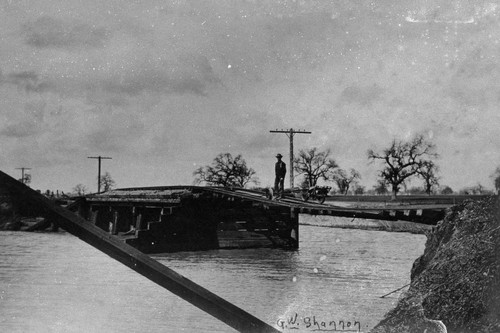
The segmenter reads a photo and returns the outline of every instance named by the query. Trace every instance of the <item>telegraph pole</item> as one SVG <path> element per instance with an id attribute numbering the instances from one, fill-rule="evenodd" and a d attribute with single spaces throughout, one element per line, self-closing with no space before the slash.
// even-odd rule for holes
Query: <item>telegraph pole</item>
<path id="1" fill-rule="evenodd" d="M 104 159 L 113 159 L 110 157 L 97 156 L 95 157 L 87 157 L 90 159 L 98 159 L 98 194 L 100 193 L 101 175 L 101 160 Z"/>
<path id="2" fill-rule="evenodd" d="M 15 169 L 21 170 L 22 174 L 21 182 L 24 184 L 25 184 L 25 172 L 23 171 L 27 170 L 31 170 L 31 168 L 21 167 L 22 168 L 17 168 Z"/>
<path id="3" fill-rule="evenodd" d="M 303 130 L 295 130 L 292 128 L 288 129 L 290 130 L 272 130 L 269 132 L 274 133 L 284 133 L 288 136 L 290 143 L 290 188 L 293 188 L 294 186 L 293 161 L 294 157 L 293 148 L 293 136 L 296 134 L 311 134 L 311 132 Z"/>

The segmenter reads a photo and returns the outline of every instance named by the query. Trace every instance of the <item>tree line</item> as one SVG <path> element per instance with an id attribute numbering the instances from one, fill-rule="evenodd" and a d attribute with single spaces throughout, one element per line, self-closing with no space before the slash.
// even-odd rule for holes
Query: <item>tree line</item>
<path id="1" fill-rule="evenodd" d="M 349 193 L 358 194 L 370 193 L 375 194 L 385 194 L 390 193 L 393 200 L 402 191 L 412 194 L 427 193 L 451 194 L 455 192 L 448 186 L 440 184 L 439 167 L 435 161 L 440 157 L 437 153 L 435 144 L 428 140 L 421 133 L 406 141 L 394 139 L 386 148 L 376 151 L 371 149 L 366 152 L 369 163 L 378 163 L 380 167 L 377 173 L 377 182 L 370 191 L 360 184 L 361 176 L 359 172 L 353 168 L 342 169 L 331 155 L 330 148 L 322 151 L 315 147 L 300 151 L 294 159 L 294 171 L 296 175 L 302 177 L 300 188 L 307 188 L 318 185 L 319 180 L 335 183 L 337 192 L 345 195 Z M 254 169 L 248 166 L 241 154 L 234 156 L 229 153 L 221 153 L 214 158 L 211 164 L 197 168 L 193 173 L 195 185 L 204 184 L 213 186 L 236 187 L 244 188 L 252 184 L 259 186 L 260 182 Z M 116 184 L 108 171 L 100 179 L 101 188 L 103 192 L 111 190 Z M 477 185 L 463 188 L 457 193 L 464 194 L 482 194 L 488 192 L 479 182 Z M 500 194 L 500 165 L 490 176 L 496 191 Z M 73 189 L 74 194 L 83 195 L 90 193 L 87 187 L 82 184 L 78 184 Z M 421 181 L 421 187 L 408 187 L 411 180 L 417 180 Z M 28 184 L 30 179 L 24 179 Z"/>
<path id="2" fill-rule="evenodd" d="M 385 194 L 389 192 L 393 200 L 403 190 L 410 193 L 423 192 L 430 195 L 440 189 L 442 194 L 450 194 L 454 191 L 448 186 L 440 186 L 439 167 L 435 161 L 440 157 L 437 153 L 435 144 L 420 133 L 407 141 L 394 139 L 386 148 L 376 151 L 371 149 L 366 152 L 369 163 L 378 163 L 380 167 L 377 173 L 377 183 L 371 191 L 377 194 Z M 293 168 L 297 176 L 302 176 L 301 188 L 315 187 L 320 179 L 336 184 L 339 193 L 347 195 L 350 191 L 355 194 L 364 194 L 366 190 L 360 183 L 361 177 L 360 173 L 353 168 L 342 169 L 332 157 L 329 149 L 322 151 L 314 147 L 309 149 L 299 151 L 298 156 L 294 158 Z M 245 187 L 251 183 L 258 187 L 260 182 L 254 169 L 250 168 L 241 154 L 234 157 L 229 153 L 221 153 L 213 160 L 212 164 L 197 168 L 193 173 L 195 184 L 201 184 L 232 187 Z M 484 189 L 481 184 L 461 190 L 463 194 L 475 194 L 482 193 Z M 500 191 L 500 167 L 491 175 L 496 191 Z M 412 180 L 420 180 L 422 188 L 406 188 Z"/>
<path id="3" fill-rule="evenodd" d="M 105 172 L 100 178 L 99 180 L 101 189 L 101 192 L 105 192 L 110 190 L 114 188 L 116 184 L 111 175 L 109 172 Z M 77 184 L 73 189 L 73 193 L 79 196 L 83 196 L 90 193 L 90 192 L 86 186 L 82 184 Z"/>

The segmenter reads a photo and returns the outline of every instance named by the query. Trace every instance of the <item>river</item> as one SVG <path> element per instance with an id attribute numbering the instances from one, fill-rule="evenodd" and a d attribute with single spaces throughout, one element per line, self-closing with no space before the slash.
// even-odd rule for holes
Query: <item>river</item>
<path id="1" fill-rule="evenodd" d="M 424 250 L 426 236 L 405 233 L 331 228 L 301 225 L 299 251 L 287 251 L 276 249 L 222 250 L 153 255 L 160 262 L 284 332 L 309 332 L 334 328 L 367 332 L 382 319 L 385 313 L 396 304 L 401 291 L 381 299 L 381 296 L 409 283 L 412 263 Z M 51 233 L 0 232 L 0 332 L 235 332 L 231 328 L 119 263 L 66 232 Z"/>

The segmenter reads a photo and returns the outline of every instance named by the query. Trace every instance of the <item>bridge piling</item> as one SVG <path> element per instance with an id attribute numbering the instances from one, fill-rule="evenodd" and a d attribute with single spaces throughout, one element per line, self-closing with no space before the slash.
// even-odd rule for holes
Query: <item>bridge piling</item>
<path id="1" fill-rule="evenodd" d="M 299 209 L 295 208 L 290 208 L 290 215 L 292 228 L 291 233 L 291 238 L 295 240 L 294 248 L 297 249 L 299 248 L 299 240 L 300 242 L 299 233 Z"/>

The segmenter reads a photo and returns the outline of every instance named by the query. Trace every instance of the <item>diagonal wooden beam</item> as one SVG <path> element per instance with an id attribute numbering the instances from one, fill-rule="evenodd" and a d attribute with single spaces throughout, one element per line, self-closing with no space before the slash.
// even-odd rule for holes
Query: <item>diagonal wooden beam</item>
<path id="1" fill-rule="evenodd" d="M 66 209 L 55 204 L 44 196 L 4 173 L 0 171 L 0 187 L 7 189 L 10 194 L 40 209 L 48 215 L 57 218 L 57 222 L 65 230 L 154 282 L 218 319 L 240 332 L 281 332 L 245 311 L 195 283 L 113 236 Z"/>

